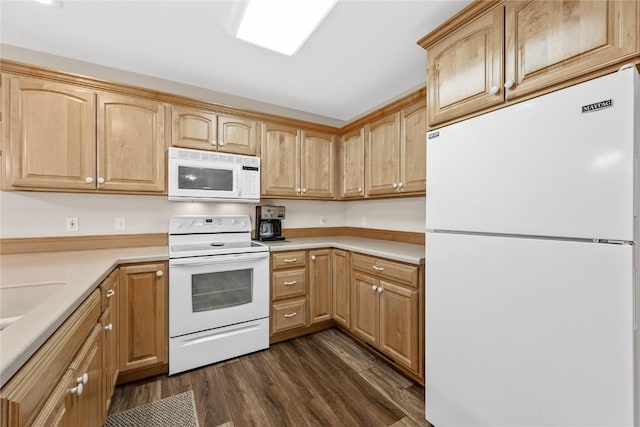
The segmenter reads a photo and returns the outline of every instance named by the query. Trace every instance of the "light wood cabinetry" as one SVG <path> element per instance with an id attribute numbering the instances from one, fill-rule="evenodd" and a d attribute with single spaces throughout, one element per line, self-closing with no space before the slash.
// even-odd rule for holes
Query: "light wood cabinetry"
<path id="1" fill-rule="evenodd" d="M 385 117 L 369 125 L 366 152 L 366 192 L 366 196 L 394 195 L 406 193 L 424 193 L 425 189 L 426 137 L 426 106 L 420 102 L 406 108 L 401 111 Z"/>
<path id="2" fill-rule="evenodd" d="M 70 411 L 73 415 L 72 425 L 79 425 L 100 427 L 103 423 L 104 408 L 103 395 L 104 394 L 102 365 L 103 349 L 103 334 L 101 325 L 95 324 L 89 337 L 80 351 L 69 367 L 77 384 L 71 390 L 71 400 Z"/>
<path id="3" fill-rule="evenodd" d="M 337 323 L 348 328 L 350 325 L 350 269 L 349 252 L 338 249 L 333 249 L 332 284 L 333 288 L 332 299 L 332 317 Z"/>
<path id="4" fill-rule="evenodd" d="M 119 289 L 120 301 L 119 331 L 120 343 L 119 365 L 121 374 L 165 365 L 168 361 L 168 292 L 166 276 L 167 268 L 167 262 L 127 265 L 120 267 Z"/>
<path id="5" fill-rule="evenodd" d="M 114 391 L 119 373 L 119 283 L 119 270 L 115 269 L 100 286 L 102 301 L 102 314 L 100 321 L 103 331 L 104 342 L 103 346 L 103 350 L 104 400 L 104 415 L 106 418 L 111 402 L 111 397 Z"/>
<path id="6" fill-rule="evenodd" d="M 3 75 L 4 110 L 9 112 L 8 138 L 3 138 L 4 170 L 3 189 L 60 189 L 86 191 L 161 193 L 165 191 L 165 104 L 128 96 L 97 92 L 71 85 L 25 77 Z"/>
<path id="7" fill-rule="evenodd" d="M 172 110 L 172 146 L 195 149 L 210 150 L 252 156 L 256 155 L 257 143 L 257 122 L 249 119 L 239 117 L 217 114 L 215 112 L 178 105 L 173 105 Z"/>
<path id="8" fill-rule="evenodd" d="M 418 267 L 358 254 L 352 254 L 352 313 L 351 330 L 357 337 L 379 349 L 396 363 L 420 376 L 422 368 L 421 359 L 422 352 L 420 334 L 422 330 L 419 319 L 420 302 Z"/>
<path id="9" fill-rule="evenodd" d="M 332 253 L 331 249 L 322 249 L 318 250 L 309 250 L 309 323 L 312 324 L 323 321 L 331 320 L 332 316 L 332 292 L 333 288 L 332 283 Z"/>
<path id="10" fill-rule="evenodd" d="M 340 149 L 341 163 L 341 198 L 363 198 L 365 187 L 365 132 L 363 127 L 359 129 L 343 135 Z"/>
<path id="11" fill-rule="evenodd" d="M 307 251 L 286 251 L 271 254 L 271 314 L 270 318 L 271 330 L 271 336 L 287 331 L 307 326 Z"/>
<path id="12" fill-rule="evenodd" d="M 465 118 L 496 108 L 568 86 L 617 70 L 623 63 L 640 63 L 640 4 L 636 1 L 605 0 L 599 1 L 535 1 L 507 0 L 503 2 L 475 2 L 442 26 L 418 42 L 427 50 L 429 126 L 433 127 Z"/>
<path id="13" fill-rule="evenodd" d="M 332 198 L 334 193 L 334 136 L 328 134 L 269 123 L 264 123 L 261 149 L 262 187 L 261 196 L 268 196 L 314 198 Z"/>

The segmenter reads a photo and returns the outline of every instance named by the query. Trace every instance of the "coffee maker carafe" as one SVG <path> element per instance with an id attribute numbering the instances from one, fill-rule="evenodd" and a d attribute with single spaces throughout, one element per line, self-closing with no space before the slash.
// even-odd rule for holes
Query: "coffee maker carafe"
<path id="1" fill-rule="evenodd" d="M 256 210 L 255 239 L 261 241 L 266 241 L 283 240 L 286 238 L 282 236 L 281 220 L 285 219 L 285 206 L 256 206 Z"/>

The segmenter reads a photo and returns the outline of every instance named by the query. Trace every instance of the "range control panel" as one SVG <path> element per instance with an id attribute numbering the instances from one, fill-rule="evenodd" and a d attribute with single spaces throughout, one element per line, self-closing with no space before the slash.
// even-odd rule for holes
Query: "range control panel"
<path id="1" fill-rule="evenodd" d="M 249 215 L 213 215 L 209 216 L 199 215 L 180 215 L 171 217 L 169 225 L 169 234 L 209 233 L 238 232 L 251 232 L 251 221 Z"/>

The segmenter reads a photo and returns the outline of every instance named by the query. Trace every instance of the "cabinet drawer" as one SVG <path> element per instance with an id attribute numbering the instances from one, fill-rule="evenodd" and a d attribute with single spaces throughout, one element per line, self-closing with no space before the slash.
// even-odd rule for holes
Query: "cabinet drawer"
<path id="1" fill-rule="evenodd" d="M 108 275 L 100 285 L 101 297 L 101 311 L 107 310 L 106 309 L 112 301 L 116 298 L 117 284 L 119 278 L 118 273 L 118 269 L 116 269 Z"/>
<path id="2" fill-rule="evenodd" d="M 354 253 L 352 256 L 352 262 L 353 268 L 361 270 L 371 274 L 395 280 L 417 288 L 418 270 L 417 266 L 407 265 L 384 259 L 372 257 Z"/>
<path id="3" fill-rule="evenodd" d="M 272 274 L 272 300 L 301 295 L 305 295 L 306 291 L 306 269 L 296 269 L 292 270 L 277 271 Z"/>
<path id="4" fill-rule="evenodd" d="M 306 265 L 306 251 L 290 251 L 292 252 L 274 253 L 272 255 L 272 268 L 277 269 L 293 267 L 304 266 Z"/>
<path id="5" fill-rule="evenodd" d="M 306 323 L 306 301 L 304 298 L 295 300 L 278 303 L 272 305 L 272 332 L 276 333 L 290 329 L 301 327 L 304 327 Z"/>

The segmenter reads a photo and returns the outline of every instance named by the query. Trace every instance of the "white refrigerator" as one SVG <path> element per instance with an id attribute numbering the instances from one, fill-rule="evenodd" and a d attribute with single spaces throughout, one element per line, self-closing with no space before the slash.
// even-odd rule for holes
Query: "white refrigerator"
<path id="1" fill-rule="evenodd" d="M 426 418 L 437 427 L 456 426 L 638 426 L 640 404 L 638 310 L 638 278 L 640 231 L 638 216 L 638 154 L 640 150 L 640 79 L 634 66 L 615 73 L 427 133 L 426 246 Z"/>

